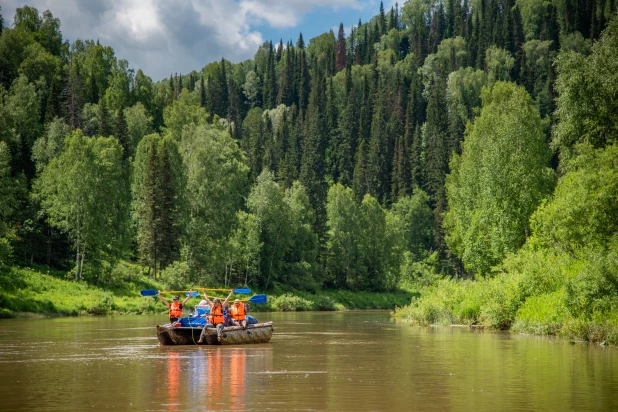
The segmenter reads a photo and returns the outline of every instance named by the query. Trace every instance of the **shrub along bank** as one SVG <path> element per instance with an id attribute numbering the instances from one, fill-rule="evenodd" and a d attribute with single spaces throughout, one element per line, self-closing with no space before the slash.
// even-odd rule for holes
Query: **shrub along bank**
<path id="1" fill-rule="evenodd" d="M 140 274 L 140 267 L 122 262 L 107 275 L 103 277 L 98 287 L 84 282 L 76 282 L 72 280 L 72 274 L 47 268 L 42 266 L 26 267 L 9 267 L 0 271 L 0 317 L 8 318 L 30 313 L 49 315 L 53 314 L 74 316 L 82 315 L 131 314 L 166 313 L 166 308 L 157 297 L 142 297 L 139 291 L 145 289 L 164 290 L 165 286 Z M 295 311 L 318 310 L 375 309 L 390 309 L 409 303 L 414 294 L 407 292 L 379 293 L 344 291 L 326 291 L 315 294 L 296 292 L 277 291 L 273 296 L 269 294 L 267 303 L 262 305 L 251 305 L 251 311 Z M 191 299 L 186 306 L 189 310 L 197 303 L 198 299 Z"/>

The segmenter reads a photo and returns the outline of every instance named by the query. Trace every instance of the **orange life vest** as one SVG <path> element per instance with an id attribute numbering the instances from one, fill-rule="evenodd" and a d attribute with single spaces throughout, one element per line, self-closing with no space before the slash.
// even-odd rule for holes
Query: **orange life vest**
<path id="1" fill-rule="evenodd" d="M 209 318 L 209 322 L 215 325 L 222 323 L 225 323 L 225 319 L 223 315 L 223 313 L 222 306 L 218 305 L 220 306 L 212 306 Z"/>
<path id="2" fill-rule="evenodd" d="M 182 304 L 179 302 L 173 302 L 170 306 L 169 317 L 172 318 L 181 318 L 182 316 Z"/>
<path id="3" fill-rule="evenodd" d="M 231 311 L 232 317 L 234 320 L 241 321 L 246 319 L 245 309 L 244 304 L 239 304 L 238 306 L 234 305 L 231 307 Z"/>

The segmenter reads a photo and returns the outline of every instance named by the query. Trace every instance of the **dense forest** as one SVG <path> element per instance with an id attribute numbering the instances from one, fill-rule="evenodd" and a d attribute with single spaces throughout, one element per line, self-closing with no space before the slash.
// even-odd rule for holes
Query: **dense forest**
<path id="1" fill-rule="evenodd" d="M 63 41 L 59 19 L 28 6 L 18 9 L 10 26 L 0 19 L 0 265 L 36 263 L 70 271 L 75 280 L 98 284 L 112 281 L 113 267 L 121 260 L 140 262 L 143 271 L 173 287 L 193 284 L 250 285 L 267 290 L 277 286 L 316 291 L 325 288 L 383 291 L 409 284 L 431 285 L 429 298 L 408 308 L 418 320 L 431 322 L 447 315 L 452 322 L 479 322 L 509 328 L 518 311 L 551 300 L 551 313 L 616 314 L 618 287 L 618 51 L 618 23 L 615 0 L 412 0 L 379 13 L 368 22 L 359 21 L 347 35 L 342 27 L 309 40 L 265 42 L 252 59 L 234 65 L 223 58 L 196 71 L 156 82 L 115 55 L 112 48 L 93 40 Z M 500 315 L 482 308 L 509 305 Z"/>

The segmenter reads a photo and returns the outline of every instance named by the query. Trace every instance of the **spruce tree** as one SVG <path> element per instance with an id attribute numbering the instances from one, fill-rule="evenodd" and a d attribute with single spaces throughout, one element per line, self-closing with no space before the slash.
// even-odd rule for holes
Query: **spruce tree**
<path id="1" fill-rule="evenodd" d="M 387 32 L 386 18 L 384 8 L 383 1 L 380 2 L 380 3 L 378 19 L 377 21 L 379 33 L 378 34 L 378 38 Z"/>
<path id="2" fill-rule="evenodd" d="M 448 121 L 447 108 L 445 96 L 445 84 L 439 80 L 435 80 L 429 86 L 429 99 L 427 109 L 427 119 L 424 129 L 423 139 L 425 148 L 426 168 L 427 177 L 426 190 L 431 199 L 434 206 L 441 200 L 439 197 L 444 194 L 443 188 L 445 176 L 448 170 L 447 135 L 448 137 Z"/>
<path id="3" fill-rule="evenodd" d="M 275 57 L 273 49 L 272 42 L 269 42 L 269 48 L 266 67 L 264 77 L 262 96 L 263 109 L 270 109 L 275 107 L 276 99 L 276 91 L 275 64 Z"/>
<path id="4" fill-rule="evenodd" d="M 205 85 L 204 82 L 204 77 L 202 73 L 202 75 L 200 78 L 200 107 L 206 107 L 207 102 Z"/>
<path id="5" fill-rule="evenodd" d="M 307 190 L 307 194 L 316 213 L 316 231 L 320 236 L 324 233 L 325 213 L 325 202 L 327 189 L 325 179 L 325 151 L 328 133 L 324 111 L 326 102 L 325 87 L 325 79 L 315 64 L 312 75 L 312 84 L 306 122 L 300 173 L 300 181 Z"/>
<path id="6" fill-rule="evenodd" d="M 369 193 L 381 202 L 385 202 L 387 194 L 390 192 L 390 171 L 389 164 L 391 159 L 389 157 L 389 145 L 386 127 L 385 117 L 384 98 L 380 96 L 375 103 L 373 119 L 371 125 L 371 131 L 368 148 L 366 173 L 369 186 Z"/>
<path id="7" fill-rule="evenodd" d="M 343 23 L 340 23 L 338 34 L 336 53 L 336 72 L 339 72 L 344 69 L 347 65 L 347 56 L 346 41 L 344 31 Z"/>
<path id="8" fill-rule="evenodd" d="M 351 186 L 354 174 L 354 155 L 356 151 L 356 140 L 358 137 L 358 111 L 356 94 L 356 90 L 350 85 L 346 86 L 348 89 L 348 97 L 347 104 L 339 119 L 339 142 L 333 155 L 338 177 L 336 181 L 347 187 Z M 351 72 L 348 67 L 346 80 L 351 79 Z M 351 83 L 350 80 L 345 83 Z"/>
<path id="9" fill-rule="evenodd" d="M 159 245 L 158 224 L 160 213 L 158 168 L 157 139 L 152 139 L 146 164 L 145 179 L 143 184 L 141 196 L 142 202 L 139 212 L 140 224 L 138 234 L 138 248 L 144 264 L 154 269 L 153 278 L 157 280 L 157 266 L 158 258 L 157 253 Z"/>
<path id="10" fill-rule="evenodd" d="M 118 140 L 121 145 L 123 149 L 123 160 L 125 161 L 133 155 L 128 128 L 126 120 L 124 113 L 124 109 L 122 107 L 118 110 L 114 125 L 114 137 Z"/>
<path id="11" fill-rule="evenodd" d="M 226 73 L 226 64 L 224 59 L 222 57 L 220 64 L 219 76 L 218 81 L 218 97 L 217 114 L 221 118 L 226 118 L 228 114 L 229 104 L 229 90 L 228 81 Z"/>
<path id="12" fill-rule="evenodd" d="M 407 128 L 406 132 L 409 133 L 412 129 L 412 135 L 410 149 L 410 172 L 412 187 L 415 188 L 421 188 L 425 186 L 424 171 L 422 160 L 422 138 L 420 126 L 418 123 L 414 129 Z"/>
<path id="13" fill-rule="evenodd" d="M 359 144 L 355 155 L 355 160 L 354 175 L 352 184 L 352 188 L 355 194 L 356 199 L 360 202 L 367 193 L 369 193 L 369 185 L 367 171 L 367 158 L 365 141 L 362 139 Z"/>

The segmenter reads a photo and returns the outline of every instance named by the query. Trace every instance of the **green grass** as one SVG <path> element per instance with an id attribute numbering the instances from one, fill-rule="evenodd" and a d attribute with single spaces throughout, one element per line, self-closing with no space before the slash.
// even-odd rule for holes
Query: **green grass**
<path id="1" fill-rule="evenodd" d="M 154 281 L 141 274 L 141 267 L 121 261 L 110 273 L 102 278 L 99 287 L 83 282 L 74 282 L 71 273 L 51 269 L 45 266 L 19 267 L 15 266 L 0 272 L 0 317 L 14 317 L 25 313 L 52 314 L 75 316 L 81 315 L 134 314 L 165 313 L 168 309 L 155 297 L 142 297 L 139 292 L 145 289 L 164 290 L 164 285 Z M 417 294 L 405 291 L 376 293 L 340 290 L 328 290 L 314 294 L 300 291 L 278 291 L 274 294 L 268 294 L 267 304 L 251 305 L 252 311 L 296 311 L 319 310 L 382 309 L 391 309 L 408 304 Z M 199 300 L 193 299 L 186 304 L 187 309 L 191 309 Z M 252 291 L 257 294 L 262 292 Z"/>
<path id="2" fill-rule="evenodd" d="M 39 266 L 32 267 L 12 267 L 0 273 L 0 317 L 13 317 L 21 313 L 33 313 L 75 315 L 102 315 L 116 313 L 128 314 L 153 313 L 165 312 L 166 307 L 153 298 L 140 297 L 139 290 L 144 289 L 159 289 L 161 286 L 139 275 L 139 267 L 131 267 L 132 276 L 122 280 L 115 279 L 111 285 L 103 284 L 99 287 L 93 286 L 83 282 L 77 282 L 70 280 L 70 274 Z M 126 272 L 130 268 L 124 268 Z"/>

